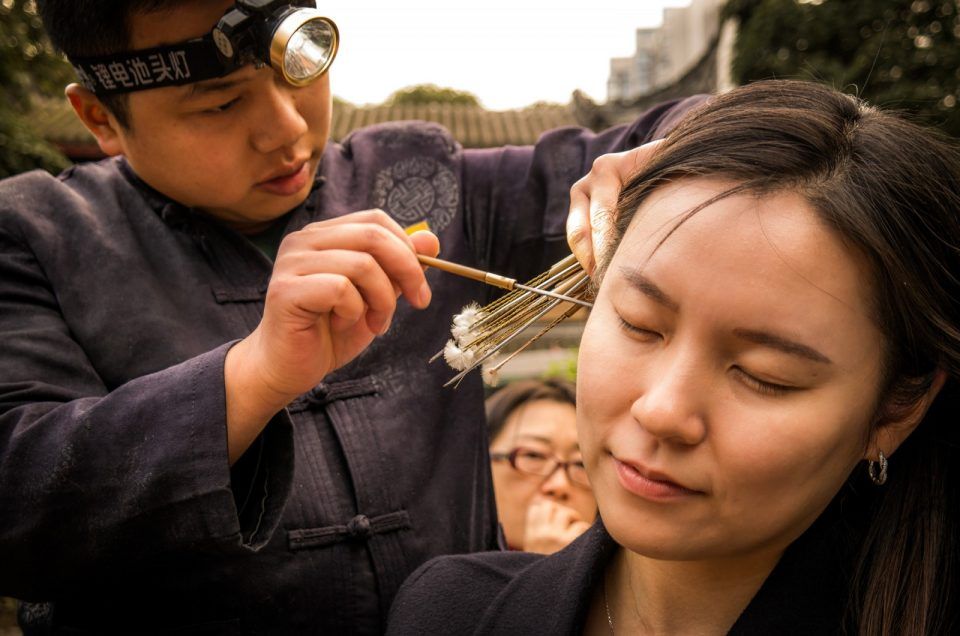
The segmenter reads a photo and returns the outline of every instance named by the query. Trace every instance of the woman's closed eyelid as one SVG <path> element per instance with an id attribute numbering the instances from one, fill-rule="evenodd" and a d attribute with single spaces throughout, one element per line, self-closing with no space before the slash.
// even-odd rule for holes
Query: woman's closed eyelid
<path id="1" fill-rule="evenodd" d="M 763 380 L 758 378 L 739 367 L 732 368 L 737 374 L 742 382 L 755 391 L 764 395 L 779 396 L 798 391 L 802 388 L 799 387 L 781 384 Z"/>
<path id="2" fill-rule="evenodd" d="M 623 330 L 633 334 L 651 339 L 658 339 L 662 337 L 662 334 L 654 330 L 636 325 L 626 320 L 621 316 L 618 315 L 618 320 L 620 325 Z"/>
<path id="3" fill-rule="evenodd" d="M 793 392 L 801 391 L 803 387 L 764 380 L 738 366 L 734 366 L 733 370 L 737 373 L 741 382 L 754 392 L 770 396 L 781 396 Z M 615 309 L 619 326 L 633 338 L 642 342 L 653 342 L 663 339 L 664 335 L 658 331 L 637 325 L 623 317 L 619 311 Z"/>

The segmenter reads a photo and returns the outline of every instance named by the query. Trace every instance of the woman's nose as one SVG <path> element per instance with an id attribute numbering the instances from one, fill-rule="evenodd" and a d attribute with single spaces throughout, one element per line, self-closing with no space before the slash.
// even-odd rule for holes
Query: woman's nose
<path id="1" fill-rule="evenodd" d="M 705 416 L 703 406 L 708 388 L 703 380 L 703 375 L 692 361 L 677 358 L 667 360 L 652 370 L 642 388 L 642 392 L 633 402 L 630 410 L 633 417 L 642 428 L 657 439 L 685 445 L 694 445 L 702 442 L 706 434 Z"/>
<path id="2" fill-rule="evenodd" d="M 557 465 L 556 469 L 549 475 L 544 480 L 541 484 L 540 489 L 541 493 L 551 497 L 559 501 L 566 501 L 570 497 L 572 485 L 562 465 Z"/>
<path id="3" fill-rule="evenodd" d="M 263 104 L 258 115 L 260 121 L 254 122 L 254 131 L 252 137 L 253 146 L 259 152 L 266 154 L 294 145 L 309 129 L 308 124 L 299 109 L 296 98 L 296 88 L 280 84 L 278 81 L 271 81 L 269 89 L 262 94 Z"/>

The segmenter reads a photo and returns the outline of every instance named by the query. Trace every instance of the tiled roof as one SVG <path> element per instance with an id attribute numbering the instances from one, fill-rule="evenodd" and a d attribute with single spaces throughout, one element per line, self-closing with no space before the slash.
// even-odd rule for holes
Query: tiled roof
<path id="1" fill-rule="evenodd" d="M 577 125 L 573 110 L 567 105 L 545 104 L 510 111 L 490 111 L 478 106 L 455 104 L 433 104 L 390 106 L 359 106 L 338 102 L 334 108 L 331 138 L 338 142 L 354 129 L 380 122 L 417 119 L 436 122 L 446 127 L 464 147 L 483 147 L 533 144 L 545 130 L 564 126 Z M 72 158 L 88 158 L 97 154 L 97 148 L 93 138 L 76 117 L 65 98 L 36 101 L 31 118 L 34 126 L 42 136 L 59 146 Z"/>
<path id="2" fill-rule="evenodd" d="M 573 112 L 568 106 L 552 104 L 531 106 L 523 109 L 503 111 L 490 111 L 478 106 L 443 103 L 390 106 L 379 105 L 359 107 L 347 104 L 339 104 L 334 113 L 331 137 L 336 140 L 341 139 L 354 129 L 381 122 L 404 120 L 424 120 L 438 123 L 447 128 L 464 147 L 490 147 L 506 145 L 532 145 L 544 131 L 558 127 L 577 125 Z"/>

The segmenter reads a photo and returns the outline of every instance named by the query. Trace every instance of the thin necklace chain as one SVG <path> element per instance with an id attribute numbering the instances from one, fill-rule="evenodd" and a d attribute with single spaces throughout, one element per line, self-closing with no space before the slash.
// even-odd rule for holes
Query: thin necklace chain
<path id="1" fill-rule="evenodd" d="M 611 636 L 615 636 L 614 624 L 612 616 L 607 597 L 607 587 L 606 582 L 607 576 L 604 572 L 603 585 L 603 597 L 607 621 Z"/>

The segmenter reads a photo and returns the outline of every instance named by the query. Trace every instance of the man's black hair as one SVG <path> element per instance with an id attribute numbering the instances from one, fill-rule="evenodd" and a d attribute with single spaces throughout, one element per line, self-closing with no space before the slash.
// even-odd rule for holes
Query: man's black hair
<path id="1" fill-rule="evenodd" d="M 148 13 L 172 8 L 185 4 L 191 0 L 37 0 L 38 9 L 46 31 L 53 45 L 69 58 L 86 57 L 108 55 L 128 50 L 130 38 L 129 24 L 132 14 Z M 129 128 L 129 114 L 125 94 L 99 96 L 101 102 L 125 128 Z"/>

